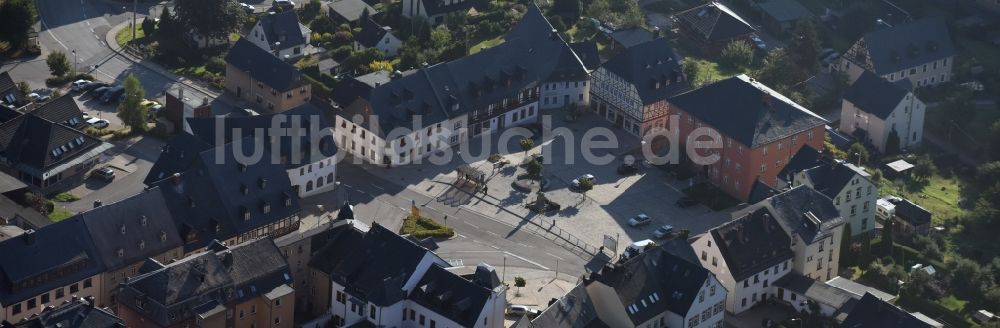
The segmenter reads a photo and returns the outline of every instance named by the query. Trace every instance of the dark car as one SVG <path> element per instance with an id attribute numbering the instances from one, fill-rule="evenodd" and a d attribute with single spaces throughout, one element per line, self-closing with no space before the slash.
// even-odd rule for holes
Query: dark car
<path id="1" fill-rule="evenodd" d="M 89 91 L 104 87 L 109 87 L 110 85 L 106 83 L 100 82 L 90 82 L 82 87 L 81 90 L 84 91 Z"/>
<path id="2" fill-rule="evenodd" d="M 272 7 L 276 8 L 280 8 L 282 10 L 291 10 L 295 9 L 296 6 L 294 2 L 290 0 L 276 0 L 272 2 Z"/>
<path id="3" fill-rule="evenodd" d="M 96 178 L 104 181 L 109 182 L 113 181 L 115 177 L 115 171 L 109 167 L 103 167 L 92 172 L 92 176 Z"/>
<path id="4" fill-rule="evenodd" d="M 124 93 L 124 86 L 115 86 L 105 92 L 101 97 L 101 102 L 106 103 L 110 103 L 114 101 L 118 101 Z"/>
<path id="5" fill-rule="evenodd" d="M 112 89 L 112 87 L 110 86 L 101 86 L 101 87 L 94 88 L 92 92 L 92 97 L 99 100 L 107 91 Z"/>
<path id="6" fill-rule="evenodd" d="M 679 199 L 675 202 L 675 205 L 682 208 L 685 208 L 697 205 L 699 203 L 696 199 L 689 197 L 686 196 Z"/>

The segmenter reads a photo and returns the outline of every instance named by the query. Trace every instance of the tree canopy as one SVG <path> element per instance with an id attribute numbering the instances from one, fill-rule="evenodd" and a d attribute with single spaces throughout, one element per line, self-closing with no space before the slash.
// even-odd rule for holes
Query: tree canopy
<path id="1" fill-rule="evenodd" d="M 124 93 L 124 100 L 119 104 L 118 109 L 117 116 L 122 120 L 123 124 L 129 127 L 134 131 L 141 131 L 145 130 L 147 118 L 147 109 L 140 105 L 144 98 L 144 91 L 137 77 L 133 74 L 129 74 L 123 83 Z"/>
<path id="2" fill-rule="evenodd" d="M 0 3 L 0 38 L 8 41 L 14 46 L 23 46 L 28 40 L 28 33 L 33 25 L 37 22 L 37 13 L 34 1 L 28 0 L 5 0 Z"/>
<path id="3" fill-rule="evenodd" d="M 246 17 L 246 13 L 241 9 L 236 1 L 228 0 L 176 0 L 174 9 L 176 13 L 175 17 L 184 27 L 197 34 L 209 38 L 215 39 L 227 37 L 231 32 L 236 30 Z"/>
<path id="4" fill-rule="evenodd" d="M 49 54 L 46 60 L 46 63 L 49 69 L 53 76 L 63 76 L 70 71 L 71 67 L 65 53 L 58 51 L 54 51 Z"/>

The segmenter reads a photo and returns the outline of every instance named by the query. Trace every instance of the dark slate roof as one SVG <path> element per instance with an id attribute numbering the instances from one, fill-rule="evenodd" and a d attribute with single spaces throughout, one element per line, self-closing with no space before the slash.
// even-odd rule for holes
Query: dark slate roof
<path id="1" fill-rule="evenodd" d="M 79 218 L 71 218 L 41 228 L 33 233 L 28 233 L 0 242 L 0 304 L 14 304 L 59 287 L 63 287 L 105 271 L 105 268 L 98 252 L 89 234 L 83 232 L 87 229 Z M 28 287 L 16 288 L 16 284 L 28 284 L 31 279 L 47 272 L 52 278 Z M 62 269 L 67 269 L 63 274 L 59 274 Z M 68 269 L 76 267 L 76 271 Z"/>
<path id="2" fill-rule="evenodd" d="M 761 10 L 774 19 L 780 22 L 785 22 L 794 21 L 799 19 L 811 17 L 813 14 L 806 8 L 796 0 L 770 0 L 756 4 Z"/>
<path id="3" fill-rule="evenodd" d="M 944 19 L 940 17 L 931 17 L 917 20 L 903 25 L 878 30 L 865 34 L 862 40 L 867 49 L 873 65 L 873 69 L 877 75 L 884 75 L 949 57 L 954 56 L 956 51 L 951 39 Z"/>
<path id="4" fill-rule="evenodd" d="M 119 295 L 119 306 L 125 306 L 162 326 L 168 326 L 191 319 L 196 315 L 198 310 L 210 305 L 222 305 L 245 302 L 249 299 L 266 293 L 277 287 L 292 283 L 287 263 L 278 249 L 269 238 L 263 238 L 237 245 L 230 248 L 224 246 L 188 257 L 155 270 L 134 277 L 124 284 Z M 136 305 L 138 300 L 142 300 L 144 306 L 140 310 Z"/>
<path id="5" fill-rule="evenodd" d="M 107 270 L 115 270 L 142 261 L 147 258 L 154 257 L 181 246 L 182 242 L 172 219 L 161 189 L 153 188 L 115 203 L 105 205 L 77 215 L 84 223 Z"/>
<path id="6" fill-rule="evenodd" d="M 531 321 L 531 327 L 558 328 L 590 328 L 609 327 L 600 320 L 594 307 L 593 301 L 587 292 L 585 285 L 581 283 L 577 285 L 556 302 L 544 309 L 540 315 Z"/>
<path id="7" fill-rule="evenodd" d="M 389 29 L 380 25 L 370 18 L 361 24 L 362 29 L 360 33 L 355 36 L 355 41 L 366 47 L 374 47 L 379 43 L 386 34 L 390 33 Z"/>
<path id="8" fill-rule="evenodd" d="M 365 10 L 367 10 L 370 16 L 378 13 L 375 9 L 362 0 L 336 0 L 327 5 L 329 10 L 351 22 L 357 21 Z"/>
<path id="9" fill-rule="evenodd" d="M 0 155 L 13 163 L 17 163 L 41 171 L 47 170 L 57 165 L 71 160 L 96 146 L 101 144 L 101 141 L 66 124 L 70 120 L 75 117 L 82 118 L 82 114 L 74 101 L 68 95 L 59 98 L 33 111 L 0 124 Z M 58 148 L 58 152 L 54 152 Z"/>
<path id="10" fill-rule="evenodd" d="M 914 226 L 929 224 L 931 221 L 932 214 L 924 208 L 905 199 L 898 200 L 890 200 L 895 206 L 895 215 L 900 218 L 901 218 Z"/>
<path id="11" fill-rule="evenodd" d="M 475 326 L 480 315 L 484 308 L 489 308 L 486 303 L 490 298 L 492 293 L 490 289 L 478 285 L 450 272 L 438 265 L 431 265 L 407 298 L 434 312 L 447 318 L 461 326 L 468 327 Z"/>
<path id="12" fill-rule="evenodd" d="M 667 98 L 689 89 L 689 85 L 683 74 L 680 63 L 682 59 L 674 50 L 666 38 L 659 38 L 629 48 L 604 63 L 602 68 L 633 84 L 643 104 L 650 104 Z"/>
<path id="13" fill-rule="evenodd" d="M 6 99 L 8 95 L 13 96 L 15 104 L 23 104 L 26 100 L 20 94 L 18 90 L 15 82 L 10 76 L 9 72 L 5 71 L 0 73 L 0 102 L 7 103 L 7 99 Z M 6 106 L 0 106 L 1 108 Z"/>
<path id="14" fill-rule="evenodd" d="M 758 178 L 754 182 L 751 188 L 749 196 L 746 203 L 750 204 L 754 204 L 764 200 L 765 199 L 775 195 L 779 192 L 776 189 L 768 185 Z M 810 148 L 808 147 L 801 147 L 804 148 Z"/>
<path id="15" fill-rule="evenodd" d="M 649 31 L 642 27 L 633 27 L 629 28 L 621 29 L 611 32 L 609 37 L 626 48 L 630 48 L 635 46 L 641 44 L 654 40 L 656 36 L 654 33 Z"/>
<path id="16" fill-rule="evenodd" d="M 801 295 L 805 296 L 810 300 L 816 301 L 838 309 L 845 305 L 852 304 L 856 296 L 846 291 L 827 284 L 825 282 L 814 280 L 793 272 L 785 275 L 774 282 L 774 286 L 783 288 Z"/>
<path id="17" fill-rule="evenodd" d="M 294 145 L 292 136 L 281 136 L 279 147 L 276 153 L 269 141 L 265 143 L 265 147 L 281 156 L 288 158 L 288 166 L 295 167 L 336 155 L 337 149 L 331 134 L 322 136 L 317 149 L 313 149 L 312 142 L 313 132 L 322 135 L 324 130 L 330 129 L 329 122 L 322 110 L 312 103 L 307 103 L 280 113 L 239 117 L 211 118 L 188 118 L 187 121 L 193 135 L 199 138 L 206 143 L 218 145 L 217 134 L 217 129 L 221 127 L 223 136 L 222 142 L 229 143 L 236 139 L 255 136 L 267 140 L 271 140 L 272 124 L 277 123 L 282 128 L 290 128 L 296 125 L 304 129 L 304 133 L 299 137 L 299 144 L 305 152 L 299 152 Z M 297 162 L 293 160 L 294 155 L 301 157 Z M 235 135 L 238 128 L 241 135 Z M 312 130 L 315 123 L 315 131 Z"/>
<path id="18" fill-rule="evenodd" d="M 258 22 L 261 26 L 267 40 L 271 43 L 280 42 L 280 49 L 287 49 L 305 44 L 306 40 L 300 27 L 299 20 L 295 10 L 273 13 L 262 16 Z"/>
<path id="19" fill-rule="evenodd" d="M 721 254 L 736 282 L 742 281 L 766 269 L 791 259 L 793 254 L 789 247 L 791 240 L 788 234 L 781 228 L 776 220 L 764 209 L 757 209 L 739 218 L 712 229 L 710 233 L 718 246 Z"/>
<path id="20" fill-rule="evenodd" d="M 796 173 L 824 164 L 824 160 L 820 151 L 817 150 L 810 147 L 800 147 L 798 151 L 791 158 L 778 175 L 778 177 L 790 183 Z"/>
<path id="21" fill-rule="evenodd" d="M 17 203 L 5 196 L 0 195 L 0 212 L 3 218 L 16 222 L 18 221 L 25 222 L 30 227 L 43 227 L 53 223 L 49 218 L 32 208 L 23 206 Z"/>
<path id="22" fill-rule="evenodd" d="M 0 124 L 8 121 L 21 115 L 22 113 L 16 110 L 17 109 L 12 109 L 6 106 L 0 105 Z M 4 101 L 2 99 L 3 95 L 0 93 L 0 101 Z"/>
<path id="23" fill-rule="evenodd" d="M 570 43 L 570 46 L 574 52 L 588 70 L 596 70 L 601 64 L 601 60 L 596 43 L 592 41 L 586 41 L 584 42 L 580 42 Z"/>
<path id="24" fill-rule="evenodd" d="M 355 100 L 360 99 L 371 100 L 372 89 L 392 81 L 392 73 L 382 70 L 373 72 L 359 76 L 346 78 L 339 82 L 336 87 L 331 92 L 331 99 L 342 107 L 346 107 L 352 104 Z"/>
<path id="25" fill-rule="evenodd" d="M 379 133 L 385 135 L 397 127 L 412 127 L 413 117 L 421 115 L 423 124 L 434 124 L 498 102 L 522 90 L 535 87 L 545 81 L 569 81 L 586 79 L 589 73 L 570 48 L 557 33 L 551 33 L 551 26 L 536 6 L 531 5 L 521 21 L 506 35 L 504 43 L 456 60 L 427 67 L 375 88 L 371 92 L 372 112 L 378 116 Z M 373 113 L 344 113 L 348 116 Z"/>
<path id="26" fill-rule="evenodd" d="M 868 71 L 864 71 L 860 76 L 847 90 L 844 95 L 844 100 L 849 101 L 862 110 L 866 112 L 874 115 L 884 120 L 888 118 L 896 107 L 904 98 L 909 92 L 905 89 L 894 83 L 888 81 Z"/>
<path id="27" fill-rule="evenodd" d="M 444 13 L 448 13 L 458 11 L 466 11 L 470 8 L 472 8 L 475 1 L 471 0 L 455 1 L 451 1 L 451 4 L 445 4 L 450 1 L 443 0 L 417 0 L 422 2 L 428 16 L 431 16 Z"/>
<path id="28" fill-rule="evenodd" d="M 866 293 L 850 312 L 847 317 L 839 327 L 844 328 L 932 328 L 932 326 L 920 320 L 914 316 L 898 308 L 893 305 L 880 300 L 871 294 Z"/>
<path id="29" fill-rule="evenodd" d="M 332 279 L 341 285 L 346 286 L 346 291 L 350 295 L 381 306 L 394 304 L 406 297 L 402 286 L 416 270 L 419 263 L 426 254 L 433 254 L 426 249 L 399 235 L 375 223 L 369 231 L 362 234 L 357 232 L 345 232 L 341 240 L 334 239 L 332 243 L 324 247 L 313 256 L 311 266 L 331 275 Z"/>
<path id="30" fill-rule="evenodd" d="M 839 194 L 856 176 L 867 177 L 871 176 L 861 168 L 849 163 L 839 161 L 826 165 L 822 165 L 809 169 L 805 170 L 806 177 L 811 181 L 813 188 L 831 199 L 838 197 Z"/>
<path id="31" fill-rule="evenodd" d="M 182 173 L 193 167 L 199 158 L 198 154 L 212 148 L 210 144 L 195 136 L 185 132 L 177 134 L 173 137 L 161 148 L 161 152 L 143 182 L 146 186 L 152 186 L 162 180 L 169 178 L 175 173 Z"/>
<path id="32" fill-rule="evenodd" d="M 79 300 L 73 302 L 61 305 L 53 309 L 44 311 L 37 316 L 11 326 L 3 325 L 4 328 L 12 327 L 13 328 L 114 328 L 125 327 L 124 322 L 119 318 L 109 309 L 96 307 L 84 300 Z"/>
<path id="33" fill-rule="evenodd" d="M 723 4 L 718 2 L 710 2 L 675 14 L 674 16 L 680 23 L 685 25 L 692 31 L 703 41 L 714 42 L 726 41 L 753 33 L 756 30 L 746 21 L 736 13 Z"/>
<path id="34" fill-rule="evenodd" d="M 696 117 L 700 121 L 713 127 L 723 134 L 751 148 L 766 144 L 827 123 L 823 118 L 757 81 L 745 75 L 739 75 L 672 97 L 668 101 L 685 112 Z"/>
<path id="35" fill-rule="evenodd" d="M 153 184 L 161 187 L 178 230 L 185 242 L 185 252 L 201 248 L 213 239 L 224 240 L 297 214 L 300 210 L 297 194 L 293 191 L 284 165 L 270 160 L 271 154 L 266 148 L 262 150 L 261 160 L 255 164 L 243 165 L 236 161 L 234 151 L 237 141 L 192 155 L 198 157 L 189 169 L 175 178 L 173 174 Z M 238 143 L 243 155 L 255 152 L 254 138 L 242 138 Z M 264 205 L 270 205 L 270 212 L 264 213 Z M 248 221 L 243 214 L 248 212 L 251 216 Z M 216 161 L 217 156 L 223 158 L 221 162 Z"/>
<path id="36" fill-rule="evenodd" d="M 748 207 L 748 211 L 764 210 L 780 224 L 794 235 L 798 235 L 803 241 L 810 244 L 832 234 L 833 228 L 841 225 L 845 222 L 834 205 L 832 200 L 819 192 L 806 186 L 797 186 L 758 203 Z"/>
<path id="37" fill-rule="evenodd" d="M 589 283 L 599 282 L 614 289 L 621 303 L 626 309 L 633 304 L 638 308 L 637 312 L 628 314 L 630 320 L 637 326 L 668 310 L 682 317 L 686 316 L 700 289 L 712 274 L 698 263 L 694 263 L 674 255 L 660 247 L 654 247 L 624 262 L 605 267 L 598 273 L 592 274 Z"/>
<path id="38" fill-rule="evenodd" d="M 296 88 L 307 83 L 300 72 L 291 65 L 281 60 L 269 52 L 255 45 L 241 37 L 229 51 L 225 58 L 227 63 L 244 72 L 247 72 L 253 79 L 261 82 L 270 87 L 283 92 Z"/>

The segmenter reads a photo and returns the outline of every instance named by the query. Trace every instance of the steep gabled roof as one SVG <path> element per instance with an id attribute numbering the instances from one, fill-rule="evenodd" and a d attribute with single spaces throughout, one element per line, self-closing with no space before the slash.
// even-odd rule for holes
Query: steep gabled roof
<path id="1" fill-rule="evenodd" d="M 872 176 L 863 169 L 844 161 L 839 161 L 826 165 L 820 165 L 810 169 L 805 170 L 805 176 L 811 181 L 813 188 L 831 199 L 838 197 L 839 193 L 844 190 L 853 179 L 858 176 L 866 179 Z"/>
<path id="2" fill-rule="evenodd" d="M 586 289 L 585 284 L 579 283 L 565 295 L 556 302 L 550 305 L 537 317 L 531 320 L 531 327 L 574 328 L 602 328 L 609 327 L 598 316 L 594 307 L 594 303 Z"/>
<path id="3" fill-rule="evenodd" d="M 909 91 L 895 83 L 886 80 L 868 71 L 864 71 L 860 76 L 847 90 L 844 95 L 844 100 L 849 101 L 861 110 L 874 115 L 884 120 L 888 118 L 899 103 L 903 101 Z"/>
<path id="4" fill-rule="evenodd" d="M 614 31 L 609 34 L 610 38 L 624 47 L 629 48 L 651 41 L 658 37 L 652 32 L 642 27 L 632 27 Z"/>
<path id="5" fill-rule="evenodd" d="M 929 224 L 931 221 L 932 214 L 922 207 L 906 199 L 902 199 L 900 200 L 890 200 L 895 206 L 895 215 L 901 218 L 914 226 Z"/>
<path id="6" fill-rule="evenodd" d="M 651 104 L 675 95 L 689 89 L 689 84 L 683 74 L 680 64 L 682 59 L 674 50 L 666 38 L 660 38 L 633 46 L 605 62 L 601 67 L 634 85 L 643 104 Z"/>
<path id="7" fill-rule="evenodd" d="M 373 15 L 377 13 L 377 10 L 362 0 L 337 0 L 327 4 L 329 10 L 334 12 L 338 15 L 351 22 L 357 21 L 365 10 L 367 10 L 369 15 Z"/>
<path id="8" fill-rule="evenodd" d="M 146 186 L 152 186 L 162 180 L 170 178 L 175 173 L 181 173 L 191 169 L 199 158 L 198 154 L 212 148 L 212 145 L 191 134 L 182 132 L 175 135 L 161 148 L 161 152 L 143 182 Z"/>
<path id="9" fill-rule="evenodd" d="M 385 35 L 390 33 L 388 28 L 380 25 L 370 18 L 369 19 L 361 23 L 362 31 L 355 36 L 355 41 L 366 47 L 374 47 L 382 40 Z"/>
<path id="10" fill-rule="evenodd" d="M 48 291 L 74 283 L 106 271 L 100 256 L 90 235 L 82 232 L 87 231 L 84 223 L 78 218 L 70 218 L 55 224 L 51 224 L 31 233 L 27 232 L 17 237 L 0 242 L 0 304 L 15 304 Z M 34 279 L 42 275 L 48 275 L 48 279 Z"/>
<path id="11" fill-rule="evenodd" d="M 593 70 L 598 68 L 601 64 L 601 60 L 596 43 L 592 41 L 580 42 L 570 43 L 570 46 L 576 55 L 588 70 Z"/>
<path id="12" fill-rule="evenodd" d="M 18 90 L 15 82 L 7 71 L 0 72 L 0 103 L 5 104 L 11 104 L 11 100 L 13 100 L 13 104 L 23 104 L 26 100 L 23 98 Z M 1 107 L 7 107 L 5 106 L 0 106 Z"/>
<path id="13" fill-rule="evenodd" d="M 279 42 L 279 50 L 288 49 L 297 46 L 305 45 L 306 41 L 296 11 L 292 10 L 278 13 L 271 13 L 260 18 L 258 24 L 261 26 L 267 40 L 272 44 Z"/>
<path id="14" fill-rule="evenodd" d="M 73 302 L 56 305 L 54 309 L 42 311 L 39 315 L 15 324 L 11 326 L 3 325 L 3 327 L 20 328 L 114 328 L 125 327 L 123 320 L 117 317 L 110 309 L 97 307 L 85 300 L 81 299 Z"/>
<path id="15" fill-rule="evenodd" d="M 785 180 L 790 184 L 796 173 L 824 164 L 825 160 L 820 151 L 809 147 L 800 147 L 798 151 L 792 157 L 779 173 L 777 178 Z"/>
<path id="16" fill-rule="evenodd" d="M 850 312 L 845 320 L 840 326 L 842 328 L 932 328 L 932 326 L 920 320 L 914 316 L 891 304 L 880 300 L 871 294 L 866 293 Z"/>
<path id="17" fill-rule="evenodd" d="M 160 188 L 152 188 L 118 202 L 104 205 L 77 215 L 84 223 L 86 230 L 91 236 L 105 266 L 109 271 L 116 270 L 151 257 L 157 256 L 183 244 L 172 219 L 166 202 Z"/>
<path id="18" fill-rule="evenodd" d="M 686 316 L 698 293 L 712 274 L 698 263 L 693 263 L 672 254 L 659 247 L 648 250 L 622 263 L 607 267 L 589 277 L 595 282 L 599 282 L 614 289 L 622 305 L 626 308 L 633 307 L 635 311 L 628 310 L 628 317 L 635 325 L 639 325 L 667 311 L 674 313 L 682 317 Z"/>
<path id="19" fill-rule="evenodd" d="M 761 8 L 759 9 L 779 22 L 789 22 L 813 16 L 811 12 L 796 0 L 769 0 L 755 5 Z"/>
<path id="20" fill-rule="evenodd" d="M 703 41 L 712 42 L 726 41 L 752 33 L 756 30 L 749 23 L 722 3 L 713 1 L 681 12 L 674 15 L 676 19 L 698 35 Z"/>
<path id="21" fill-rule="evenodd" d="M 793 254 L 790 248 L 791 238 L 779 225 L 766 209 L 759 208 L 748 213 L 744 216 L 714 228 L 709 232 L 716 243 L 723 258 L 735 281 L 740 282 L 766 269 L 792 259 Z"/>
<path id="22" fill-rule="evenodd" d="M 901 25 L 878 30 L 865 34 L 859 42 L 867 48 L 873 67 L 874 72 L 878 75 L 885 75 L 934 61 L 950 57 L 955 55 L 955 49 L 943 17 L 932 17 L 921 19 Z M 858 60 L 849 56 L 848 59 Z"/>
<path id="23" fill-rule="evenodd" d="M 100 140 L 68 126 L 61 122 L 54 122 L 42 117 L 46 116 L 56 119 L 62 119 L 74 110 L 79 114 L 79 110 L 69 96 L 65 96 L 56 100 L 52 106 L 45 106 L 0 124 L 0 154 L 9 161 L 28 167 L 41 172 L 52 168 L 61 163 L 69 161 L 101 144 Z M 73 102 L 70 107 L 64 98 L 70 98 L 68 102 Z"/>
<path id="24" fill-rule="evenodd" d="M 844 224 L 844 220 L 830 198 L 811 188 L 800 185 L 750 206 L 742 211 L 764 211 L 776 220 L 789 234 L 799 236 L 805 243 L 810 244 L 816 241 L 832 235 L 834 228 Z"/>
<path id="25" fill-rule="evenodd" d="M 723 134 L 750 148 L 753 148 L 826 124 L 826 120 L 759 82 L 745 75 L 738 75 L 673 97 L 667 100 L 685 112 L 696 117 L 700 121 L 713 127 Z"/>
<path id="26" fill-rule="evenodd" d="M 434 312 L 447 318 L 463 327 L 471 327 L 475 326 L 480 315 L 484 308 L 488 308 L 487 303 L 492 294 L 491 290 L 463 278 L 437 265 L 431 265 L 407 298 Z"/>
<path id="27" fill-rule="evenodd" d="M 248 74 L 255 80 L 259 81 L 270 87 L 283 92 L 298 87 L 307 83 L 300 72 L 293 66 L 281 60 L 271 53 L 255 45 L 241 37 L 229 51 L 225 58 L 227 63 Z"/>

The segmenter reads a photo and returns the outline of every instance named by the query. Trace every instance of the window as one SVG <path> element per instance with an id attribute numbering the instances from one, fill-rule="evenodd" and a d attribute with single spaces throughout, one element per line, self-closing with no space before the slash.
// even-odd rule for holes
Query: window
<path id="1" fill-rule="evenodd" d="M 745 307 L 747 303 L 747 299 L 746 298 L 742 298 L 741 305 L 741 306 Z"/>
<path id="2" fill-rule="evenodd" d="M 22 312 L 21 305 L 19 302 L 18 304 L 14 304 L 12 310 L 13 314 L 18 314 Z"/>
<path id="3" fill-rule="evenodd" d="M 425 323 L 425 317 L 422 313 L 419 317 L 419 321 L 418 321 L 421 326 L 423 326 Z"/>
<path id="4" fill-rule="evenodd" d="M 281 321 L 280 317 L 276 317 L 274 320 L 274 324 L 275 326 L 279 325 Z"/>
<path id="5" fill-rule="evenodd" d="M 688 327 L 694 327 L 698 325 L 699 323 L 699 317 L 700 316 L 696 315 L 691 318 L 690 318 L 688 323 Z"/>
<path id="6" fill-rule="evenodd" d="M 37 304 L 36 299 L 32 298 L 27 301 L 27 309 L 31 310 L 37 307 Z"/>
<path id="7" fill-rule="evenodd" d="M 337 291 L 336 294 L 336 298 L 337 302 L 344 304 L 346 300 L 346 295 L 341 291 Z"/>
<path id="8" fill-rule="evenodd" d="M 435 320 L 430 320 L 430 328 L 436 328 L 436 324 Z"/>
<path id="9" fill-rule="evenodd" d="M 744 287 L 749 287 L 749 279 L 745 280 L 744 281 Z"/>
<path id="10" fill-rule="evenodd" d="M 717 258 L 713 256 L 712 259 L 712 264 L 713 266 L 717 266 Z"/>
<path id="11" fill-rule="evenodd" d="M 70 294 L 79 292 L 79 286 L 78 284 L 74 284 L 70 286 Z"/>
<path id="12" fill-rule="evenodd" d="M 704 298 L 705 296 L 704 291 L 700 291 L 698 295 L 698 301 L 699 303 L 704 302 Z"/>
<path id="13" fill-rule="evenodd" d="M 277 307 L 281 306 L 281 299 L 279 298 L 280 299 L 275 299 L 274 304 L 275 307 Z"/>
<path id="14" fill-rule="evenodd" d="M 55 290 L 55 298 L 57 299 L 61 298 L 65 296 L 64 291 L 65 290 L 61 287 Z"/>
<path id="15" fill-rule="evenodd" d="M 763 287 L 767 288 L 769 285 L 768 281 L 766 278 L 763 282 Z"/>
<path id="16" fill-rule="evenodd" d="M 245 313 L 244 310 L 240 310 L 239 317 L 241 319 L 243 319 L 245 317 Z"/>
<path id="17" fill-rule="evenodd" d="M 255 314 L 256 312 L 256 306 L 254 303 L 251 307 L 251 314 Z"/>
<path id="18" fill-rule="evenodd" d="M 376 309 L 374 305 L 370 305 L 369 312 L 369 317 L 373 319 L 376 317 Z"/>
<path id="19" fill-rule="evenodd" d="M 42 304 L 46 304 L 50 302 L 50 296 L 47 292 L 41 295 L 41 302 Z"/>
<path id="20" fill-rule="evenodd" d="M 701 259 L 703 260 L 707 260 L 707 253 L 704 251 L 702 251 L 701 255 Z"/>

